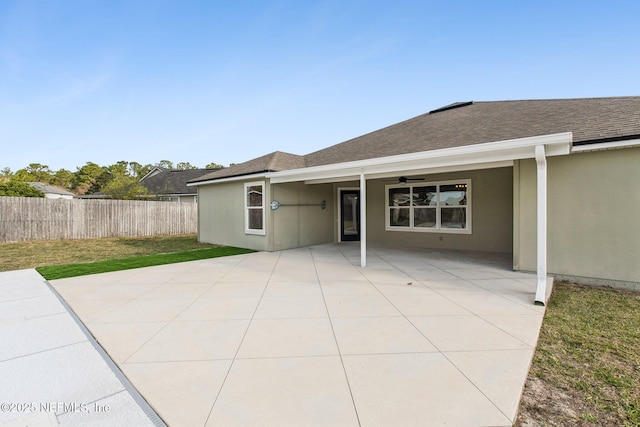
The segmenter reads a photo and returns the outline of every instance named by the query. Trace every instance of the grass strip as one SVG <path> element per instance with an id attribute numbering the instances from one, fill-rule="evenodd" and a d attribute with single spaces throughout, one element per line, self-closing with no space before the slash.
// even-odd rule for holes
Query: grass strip
<path id="1" fill-rule="evenodd" d="M 252 250 L 234 247 L 222 246 L 211 248 L 171 253 L 132 257 L 102 261 L 74 264 L 59 265 L 39 267 L 35 269 L 47 280 L 53 280 L 86 275 L 125 270 L 144 267 L 161 265 L 220 257 L 250 253 L 255 252 Z"/>
<path id="2" fill-rule="evenodd" d="M 557 426 L 640 426 L 640 321 L 640 294 L 557 282 L 554 286 L 552 297 L 547 309 L 520 409 L 521 415 L 516 426 L 534 425 Z M 530 422 L 524 423 L 525 415 Z"/>

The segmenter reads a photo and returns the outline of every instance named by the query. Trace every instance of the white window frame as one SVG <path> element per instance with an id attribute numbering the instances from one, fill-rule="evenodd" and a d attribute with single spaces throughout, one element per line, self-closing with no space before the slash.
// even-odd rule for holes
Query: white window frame
<path id="1" fill-rule="evenodd" d="M 461 234 L 472 234 L 472 195 L 471 179 L 460 179 L 458 180 L 453 180 L 430 182 L 424 181 L 400 184 L 388 185 L 385 186 L 385 231 L 391 231 L 417 232 L 436 233 Z M 395 188 L 410 188 L 410 201 L 412 201 L 413 187 L 424 187 L 427 186 L 437 186 L 436 207 L 436 226 L 431 228 L 421 227 L 414 227 L 414 206 L 410 204 L 407 208 L 410 214 L 409 226 L 391 226 L 390 222 L 392 206 L 389 206 L 389 190 Z M 466 223 L 466 229 L 444 228 L 441 227 L 441 208 L 439 198 L 440 186 L 445 185 L 450 185 L 454 184 L 467 184 Z"/>
<path id="2" fill-rule="evenodd" d="M 243 195 L 244 201 L 244 216 L 245 234 L 260 235 L 266 235 L 266 206 L 265 181 L 257 181 L 255 182 L 248 182 L 244 183 L 244 191 Z M 262 205 L 258 207 L 259 206 L 249 206 L 248 193 L 248 188 L 256 186 L 260 186 L 262 190 Z M 249 211 L 253 209 L 262 209 L 262 229 L 249 229 Z"/>

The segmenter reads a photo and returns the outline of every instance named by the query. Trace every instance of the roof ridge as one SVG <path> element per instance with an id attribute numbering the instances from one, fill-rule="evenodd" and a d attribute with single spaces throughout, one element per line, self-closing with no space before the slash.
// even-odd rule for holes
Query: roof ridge
<path id="1" fill-rule="evenodd" d="M 428 114 L 433 114 L 445 111 L 464 107 L 470 105 L 471 105 L 475 102 L 472 101 L 458 101 L 460 102 L 455 102 L 436 109 L 429 111 Z"/>
<path id="2" fill-rule="evenodd" d="M 553 98 L 533 98 L 521 99 L 499 100 L 473 101 L 474 104 L 479 103 L 498 103 L 521 102 L 546 102 L 569 101 L 575 101 L 598 100 L 628 99 L 640 98 L 640 95 L 630 95 L 628 96 L 615 96 L 589 97 Z"/>
<path id="3" fill-rule="evenodd" d="M 280 156 L 281 152 L 279 151 L 275 151 L 271 153 L 271 157 L 267 165 L 266 169 L 270 171 L 275 169 L 276 165 L 278 164 L 278 160 Z"/>

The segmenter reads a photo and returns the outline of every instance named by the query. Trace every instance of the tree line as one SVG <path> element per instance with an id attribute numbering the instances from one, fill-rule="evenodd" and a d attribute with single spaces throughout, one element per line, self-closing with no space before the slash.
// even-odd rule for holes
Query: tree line
<path id="1" fill-rule="evenodd" d="M 155 167 L 177 170 L 199 169 L 188 162 L 180 162 L 174 165 L 171 161 L 162 160 L 157 163 L 143 165 L 137 162 L 120 161 L 108 166 L 102 166 L 93 162 L 87 162 L 82 167 L 77 167 L 75 173 L 65 169 L 52 170 L 46 165 L 38 163 L 31 163 L 26 167 L 13 172 L 7 166 L 0 171 L 0 196 L 44 197 L 42 192 L 28 185 L 29 182 L 37 182 L 62 188 L 79 195 L 102 193 L 111 198 L 126 199 L 144 197 L 147 193 L 146 188 L 139 184 L 140 179 Z M 221 164 L 209 163 L 204 167 L 208 169 L 221 168 Z"/>

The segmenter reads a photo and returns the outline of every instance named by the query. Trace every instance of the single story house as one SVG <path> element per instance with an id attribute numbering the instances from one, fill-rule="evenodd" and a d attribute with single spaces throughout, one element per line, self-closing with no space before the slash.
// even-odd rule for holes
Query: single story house
<path id="1" fill-rule="evenodd" d="M 197 169 L 177 170 L 161 168 L 156 166 L 140 179 L 140 184 L 147 189 L 150 195 L 154 198 L 158 200 L 170 201 L 182 203 L 193 203 L 197 202 L 197 190 L 193 187 L 188 187 L 187 182 L 211 173 L 219 169 Z"/>
<path id="2" fill-rule="evenodd" d="M 29 182 L 28 184 L 33 187 L 43 192 L 46 198 L 55 199 L 73 199 L 75 195 L 71 192 L 56 186 L 51 185 L 38 182 Z"/>
<path id="3" fill-rule="evenodd" d="M 640 289 L 640 97 L 609 97 L 605 98 L 531 100 L 455 103 L 376 131 L 306 155 L 277 152 L 193 179 L 188 185 L 197 188 L 199 200 L 198 237 L 200 241 L 270 251 L 348 240 L 360 241 L 361 265 L 366 266 L 367 243 L 412 247 L 512 253 L 514 270 L 537 272 L 538 286 L 534 300 L 543 305 L 547 275 L 587 283 L 615 285 Z"/>

